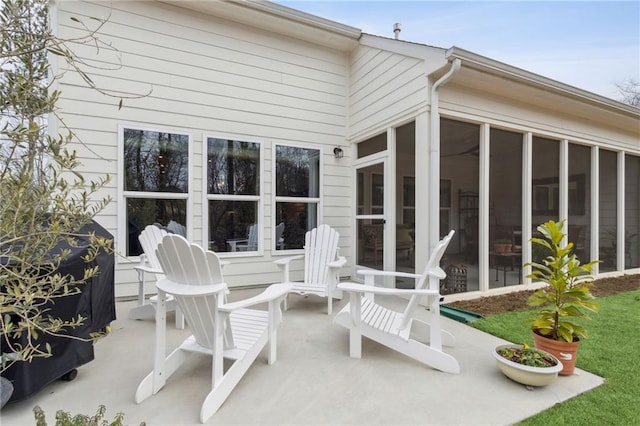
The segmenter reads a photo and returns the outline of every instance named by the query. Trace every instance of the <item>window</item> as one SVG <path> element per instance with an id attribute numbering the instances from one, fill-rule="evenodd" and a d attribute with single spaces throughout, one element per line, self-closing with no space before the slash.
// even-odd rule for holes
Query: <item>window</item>
<path id="1" fill-rule="evenodd" d="M 231 252 L 238 253 L 259 253 L 261 246 L 261 207 L 260 203 L 261 187 L 261 145 L 258 143 L 225 138 L 205 137 L 206 145 L 206 201 L 208 214 L 207 221 L 207 238 L 209 249 L 219 253 Z"/>
<path id="2" fill-rule="evenodd" d="M 280 145 L 275 145 L 275 185 L 276 193 L 275 220 L 274 229 L 279 225 L 282 229 L 280 235 L 275 243 L 277 250 L 303 249 L 305 233 L 318 225 L 318 219 L 320 203 L 320 150 Z"/>
<path id="3" fill-rule="evenodd" d="M 121 240 L 126 246 L 123 251 L 129 256 L 141 255 L 142 250 L 138 241 L 138 235 L 147 225 L 155 224 L 172 232 L 187 236 L 187 226 L 189 191 L 189 156 L 190 136 L 186 134 L 137 129 L 122 127 L 120 133 L 122 160 L 121 186 L 124 197 L 123 210 L 124 226 L 121 226 Z"/>

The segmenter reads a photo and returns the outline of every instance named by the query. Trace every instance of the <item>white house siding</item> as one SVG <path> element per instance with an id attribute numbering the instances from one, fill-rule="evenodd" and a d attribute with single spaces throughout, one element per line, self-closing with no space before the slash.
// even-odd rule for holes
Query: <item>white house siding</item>
<path id="1" fill-rule="evenodd" d="M 540 136 L 571 141 L 616 150 L 624 150 L 635 153 L 640 153 L 640 127 L 631 124 L 634 120 L 630 114 L 615 113 L 581 104 L 566 97 L 539 90 L 535 91 L 527 86 L 496 78 L 492 78 L 466 70 L 441 89 L 440 100 L 440 114 L 453 116 L 478 122 L 486 122 L 518 131 L 531 131 Z"/>
<path id="2" fill-rule="evenodd" d="M 192 137 L 190 174 L 194 194 L 189 227 L 191 239 L 200 244 L 203 240 L 203 217 L 202 170 L 203 134 L 233 136 L 261 142 L 264 148 L 263 214 L 264 256 L 233 258 L 224 272 L 231 286 L 262 284 L 278 281 L 280 276 L 271 252 L 272 212 L 272 168 L 273 146 L 278 143 L 295 144 L 320 149 L 322 153 L 323 176 L 321 221 L 337 228 L 341 235 L 342 253 L 349 255 L 352 235 L 350 218 L 351 192 L 350 147 L 345 147 L 348 55 L 305 42 L 254 29 L 157 2 L 120 2 L 108 3 L 59 2 L 58 7 L 59 34 L 63 37 L 73 37 L 81 34 L 80 26 L 70 19 L 74 15 L 89 25 L 95 25 L 90 16 L 109 18 L 99 34 L 101 40 L 112 45 L 120 53 L 122 66 L 118 69 L 92 69 L 90 75 L 97 86 L 105 90 L 147 95 L 137 99 L 125 99 L 122 109 L 117 109 L 118 99 L 103 96 L 85 86 L 77 75 L 68 72 L 59 87 L 63 93 L 60 105 L 63 119 L 85 144 L 76 144 L 82 164 L 81 170 L 88 178 L 96 179 L 106 172 L 115 177 L 118 173 L 118 125 L 188 133 Z M 117 180 L 113 179 L 102 195 L 110 195 L 114 200 L 97 218 L 115 237 L 118 248 L 118 200 Z M 117 296 L 133 295 L 136 290 L 136 277 L 128 260 L 119 258 L 116 265 Z M 96 54 L 95 46 L 77 45 L 73 47 L 80 57 L 96 60 L 105 68 L 113 68 L 117 56 L 104 47 Z M 345 149 L 345 159 L 337 161 L 332 154 L 335 145 Z"/>
<path id="3" fill-rule="evenodd" d="M 361 45 L 352 52 L 350 69 L 349 120 L 350 135 L 354 138 L 374 136 L 370 132 L 374 130 L 383 131 L 385 126 L 391 125 L 394 121 L 415 111 L 427 103 L 427 82 L 425 70 L 425 60 L 376 48 Z"/>

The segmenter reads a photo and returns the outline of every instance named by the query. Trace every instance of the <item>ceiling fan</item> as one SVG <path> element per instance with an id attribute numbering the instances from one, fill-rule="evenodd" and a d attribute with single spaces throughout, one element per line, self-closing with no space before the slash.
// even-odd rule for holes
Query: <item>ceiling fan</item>
<path id="1" fill-rule="evenodd" d="M 460 152 L 456 153 L 446 154 L 440 156 L 442 157 L 463 156 L 479 156 L 479 145 L 475 145 L 470 148 Z"/>

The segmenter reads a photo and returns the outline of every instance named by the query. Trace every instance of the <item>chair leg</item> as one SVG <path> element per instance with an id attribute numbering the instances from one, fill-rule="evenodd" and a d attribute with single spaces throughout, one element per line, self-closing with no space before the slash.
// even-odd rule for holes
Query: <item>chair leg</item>
<path id="1" fill-rule="evenodd" d="M 330 291 L 327 297 L 328 301 L 328 315 L 331 315 L 332 313 L 332 296 Z"/>
<path id="2" fill-rule="evenodd" d="M 361 358 L 361 343 L 362 339 L 361 320 L 361 295 L 357 293 L 351 292 L 350 295 L 350 305 L 351 323 L 349 328 L 350 344 L 350 357 L 355 358 Z"/>
<path id="3" fill-rule="evenodd" d="M 176 329 L 184 330 L 185 326 L 185 320 L 184 315 L 181 310 L 177 304 L 176 302 L 175 313 L 175 325 Z"/>

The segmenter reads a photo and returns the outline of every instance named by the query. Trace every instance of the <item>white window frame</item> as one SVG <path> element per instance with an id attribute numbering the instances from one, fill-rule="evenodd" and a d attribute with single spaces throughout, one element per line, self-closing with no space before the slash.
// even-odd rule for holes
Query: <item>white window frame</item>
<path id="1" fill-rule="evenodd" d="M 186 220 L 187 238 L 190 239 L 193 225 L 193 174 L 191 170 L 193 163 L 193 138 L 192 134 L 184 129 L 155 127 L 148 127 L 137 124 L 125 124 L 118 125 L 118 151 L 117 156 L 118 160 L 117 183 L 117 222 L 118 226 L 116 244 L 116 249 L 122 256 L 116 256 L 118 259 L 118 263 L 129 263 L 133 261 L 139 262 L 140 256 L 126 256 L 127 250 L 126 244 L 127 240 L 126 231 L 128 228 L 126 218 L 126 214 L 127 198 L 166 199 L 186 199 Z M 177 134 L 187 136 L 188 164 L 187 170 L 188 174 L 187 182 L 188 188 L 186 193 L 147 192 L 135 191 L 124 191 L 124 133 L 125 129 L 152 132 Z"/>
<path id="2" fill-rule="evenodd" d="M 216 252 L 220 258 L 234 257 L 245 257 L 262 256 L 264 252 L 264 235 L 263 231 L 264 227 L 263 219 L 264 215 L 264 189 L 265 185 L 264 174 L 264 143 L 261 141 L 252 137 L 239 135 L 216 133 L 204 133 L 202 141 L 202 207 L 202 239 L 205 247 L 209 247 L 209 215 L 208 202 L 212 200 L 255 201 L 258 203 L 257 213 L 258 247 L 257 251 L 237 252 Z M 206 186 L 208 169 L 207 165 L 208 157 L 208 138 L 232 140 L 259 144 L 259 190 L 258 195 L 209 194 Z"/>
<path id="3" fill-rule="evenodd" d="M 316 214 L 317 220 L 316 227 L 323 223 L 322 213 L 323 209 L 322 192 L 323 191 L 324 169 L 324 155 L 328 155 L 323 148 L 315 146 L 303 144 L 283 143 L 274 143 L 272 147 L 272 192 L 273 200 L 271 212 L 272 217 L 271 222 L 272 227 L 271 234 L 271 249 L 273 255 L 285 255 L 300 254 L 304 253 L 304 248 L 277 250 L 275 238 L 276 216 L 276 206 L 278 202 L 284 202 L 316 204 L 317 211 Z M 277 146 L 315 150 L 319 152 L 318 179 L 318 197 L 301 197 L 277 196 L 276 182 L 277 184 L 276 168 Z M 333 147 L 329 147 L 330 155 L 333 155 Z"/>

